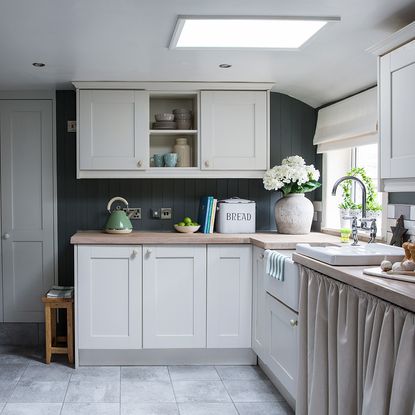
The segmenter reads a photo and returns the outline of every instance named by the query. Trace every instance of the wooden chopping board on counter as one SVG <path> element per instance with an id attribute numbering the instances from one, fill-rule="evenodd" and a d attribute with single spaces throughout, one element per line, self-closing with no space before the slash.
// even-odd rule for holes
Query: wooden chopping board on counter
<path id="1" fill-rule="evenodd" d="M 363 273 L 367 275 L 385 278 L 407 282 L 415 283 L 415 272 L 407 271 L 396 272 L 390 271 L 386 272 L 381 270 L 380 266 L 375 268 L 371 268 L 365 269 L 364 268 Z"/>

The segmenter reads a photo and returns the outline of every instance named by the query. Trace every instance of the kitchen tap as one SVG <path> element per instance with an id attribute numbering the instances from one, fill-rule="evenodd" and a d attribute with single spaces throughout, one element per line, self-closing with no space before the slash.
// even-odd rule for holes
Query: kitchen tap
<path id="1" fill-rule="evenodd" d="M 361 223 L 360 228 L 366 230 L 370 230 L 370 238 L 368 243 L 372 243 L 375 242 L 377 230 L 376 222 L 375 218 L 366 218 L 367 208 L 367 193 L 365 185 L 362 180 L 354 176 L 343 176 L 334 183 L 332 191 L 332 195 L 335 196 L 338 188 L 339 184 L 347 180 L 352 180 L 359 184 L 361 188 L 362 198 L 362 218 L 360 218 Z M 342 219 L 352 219 L 352 231 L 353 241 L 352 245 L 354 246 L 358 245 L 358 234 L 357 230 L 358 226 L 357 222 L 358 218 L 355 216 L 347 216 Z M 370 228 L 367 226 L 367 222 L 371 222 Z"/>

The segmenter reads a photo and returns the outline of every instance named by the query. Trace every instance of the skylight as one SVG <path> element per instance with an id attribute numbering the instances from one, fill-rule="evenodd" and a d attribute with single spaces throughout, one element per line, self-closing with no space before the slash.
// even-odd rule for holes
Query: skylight
<path id="1" fill-rule="evenodd" d="M 257 49 L 298 49 L 329 22 L 341 19 L 337 17 L 327 17 L 323 18 L 311 17 L 274 17 L 224 16 L 220 17 L 198 16 L 179 16 L 170 44 L 170 48 L 195 49 L 211 48 L 216 49 L 221 48 L 236 49 L 240 48 Z"/>

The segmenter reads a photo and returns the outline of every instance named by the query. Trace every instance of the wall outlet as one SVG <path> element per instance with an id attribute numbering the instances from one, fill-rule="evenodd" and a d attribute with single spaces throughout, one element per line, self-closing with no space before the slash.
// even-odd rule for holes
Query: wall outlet
<path id="1" fill-rule="evenodd" d="M 141 218 L 141 208 L 133 208 L 127 207 L 129 208 L 123 208 L 123 209 L 130 218 L 130 219 L 135 220 L 140 220 Z"/>
<path id="2" fill-rule="evenodd" d="M 160 211 L 160 215 L 161 219 L 166 220 L 171 220 L 172 218 L 172 208 L 161 208 Z"/>

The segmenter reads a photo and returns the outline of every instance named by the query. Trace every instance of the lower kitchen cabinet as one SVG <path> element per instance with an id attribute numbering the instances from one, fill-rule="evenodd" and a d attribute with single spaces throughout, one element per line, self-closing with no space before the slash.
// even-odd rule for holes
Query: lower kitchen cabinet
<path id="1" fill-rule="evenodd" d="M 266 293 L 266 329 L 268 333 L 267 355 L 264 360 L 273 373 L 294 399 L 296 398 L 296 386 L 298 347 L 298 314 L 293 311 L 270 295 Z"/>
<path id="2" fill-rule="evenodd" d="M 207 302 L 207 348 L 251 348 L 251 318 L 252 296 L 252 248 L 249 244 L 245 246 L 219 245 L 208 245 Z"/>
<path id="3" fill-rule="evenodd" d="M 264 286 L 265 263 L 264 254 L 264 250 L 255 246 L 253 249 L 252 286 L 252 296 L 253 300 L 252 309 L 252 348 L 257 355 L 263 360 L 266 352 L 267 338 L 267 328 L 265 323 L 266 309 L 266 292 Z"/>
<path id="4" fill-rule="evenodd" d="M 142 345 L 141 331 L 142 311 L 142 248 L 138 246 L 105 246 L 79 245 L 76 251 L 77 258 L 76 277 L 76 306 L 78 345 L 79 349 L 139 349 Z"/>
<path id="5" fill-rule="evenodd" d="M 143 246 L 143 347 L 149 349 L 172 348 L 206 348 L 206 245 L 183 245 L 177 246 L 171 245 L 169 246 Z"/>

